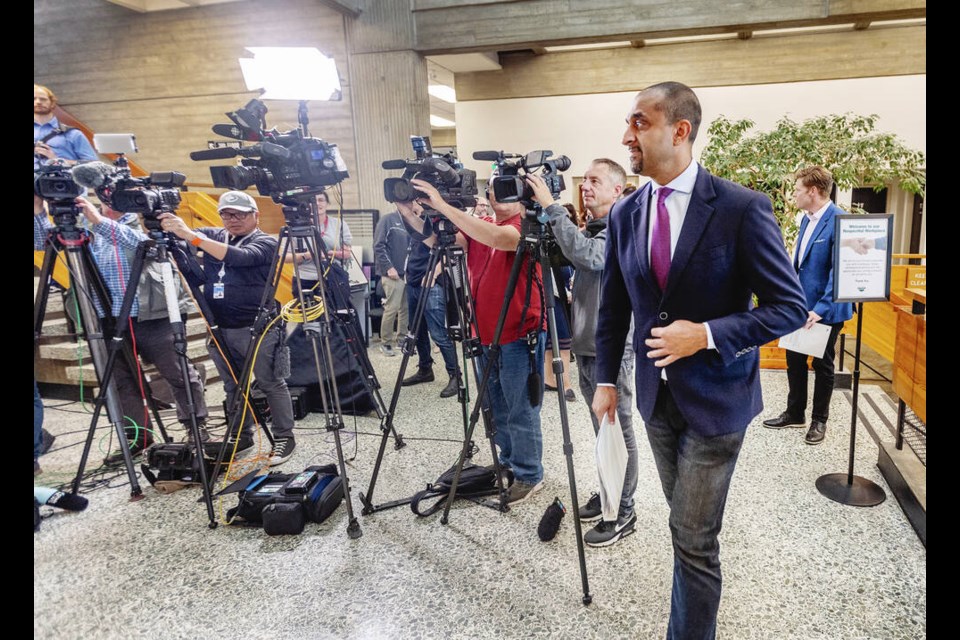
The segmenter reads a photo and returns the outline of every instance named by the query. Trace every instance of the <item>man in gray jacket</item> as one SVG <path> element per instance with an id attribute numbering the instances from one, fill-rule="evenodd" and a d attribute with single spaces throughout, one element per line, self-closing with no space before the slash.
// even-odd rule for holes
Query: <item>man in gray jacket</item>
<path id="1" fill-rule="evenodd" d="M 585 173 L 581 191 L 588 218 L 586 228 L 582 231 L 569 219 L 566 209 L 552 201 L 549 191 L 539 176 L 529 176 L 536 198 L 542 204 L 551 203 L 545 209 L 551 229 L 562 252 L 575 269 L 572 291 L 572 348 L 579 370 L 579 386 L 588 406 L 592 404 L 596 388 L 595 365 L 596 357 L 595 338 L 605 255 L 607 215 L 622 193 L 627 178 L 624 169 L 612 159 L 600 158 L 593 161 Z M 638 468 L 636 439 L 632 424 L 633 394 L 631 385 L 634 365 L 634 352 L 630 349 L 631 341 L 629 335 L 617 382 L 618 400 L 617 412 L 628 454 L 627 466 L 619 508 L 619 522 L 626 524 L 618 529 L 618 521 L 601 521 L 583 537 L 590 546 L 607 546 L 634 532 L 633 495 L 637 486 Z M 591 521 L 601 517 L 600 496 L 595 492 L 579 512 L 580 521 Z M 599 432 L 599 423 L 595 415 L 590 412 L 595 433 Z"/>
<path id="2" fill-rule="evenodd" d="M 403 334 L 407 331 L 408 315 L 404 275 L 409 235 L 397 210 L 382 217 L 376 225 L 373 246 L 377 272 L 380 276 L 385 299 L 380 328 L 381 343 L 380 350 L 387 356 L 396 355 L 393 347 L 397 334 Z"/>

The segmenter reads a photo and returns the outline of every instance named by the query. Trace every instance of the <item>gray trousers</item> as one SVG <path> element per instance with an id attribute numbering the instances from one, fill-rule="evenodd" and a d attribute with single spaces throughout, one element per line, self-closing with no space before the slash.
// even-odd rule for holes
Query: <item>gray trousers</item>
<path id="1" fill-rule="evenodd" d="M 632 426 L 633 396 L 632 386 L 634 363 L 634 353 L 630 350 L 626 350 L 621 365 L 616 384 L 618 396 L 617 413 L 628 455 L 626 471 L 619 510 L 619 516 L 625 516 L 633 512 L 634 496 L 638 480 L 638 457 L 636 437 Z M 576 359 L 579 369 L 579 387 L 589 409 L 592 404 L 596 388 L 596 378 L 595 373 L 596 357 L 576 354 Z M 590 414 L 595 434 L 599 432 L 599 422 L 591 409 Z"/>
<path id="2" fill-rule="evenodd" d="M 385 275 L 381 280 L 385 296 L 380 332 L 381 338 L 384 343 L 394 343 L 398 333 L 405 336 L 408 324 L 408 315 L 406 291 L 406 285 L 404 279 L 393 280 Z"/>
<path id="3" fill-rule="evenodd" d="M 253 373 L 260 389 L 266 397 L 272 419 L 272 432 L 275 438 L 293 437 L 294 419 L 292 401 L 285 379 L 278 377 L 274 372 L 275 352 L 279 338 L 279 327 L 273 327 L 267 334 L 260 345 L 253 367 Z M 225 343 L 220 346 L 228 353 L 238 367 L 242 366 L 251 337 L 250 328 L 220 328 Z M 220 374 L 227 400 L 228 409 L 233 405 L 233 399 L 238 390 L 234 375 L 239 378 L 242 372 L 237 371 L 233 374 L 214 344 L 208 341 L 208 351 Z M 252 408 L 246 407 L 241 435 L 254 436 L 254 418 Z M 239 411 L 244 412 L 244 403 L 237 405 Z M 231 423 L 233 416 L 228 416 Z"/>

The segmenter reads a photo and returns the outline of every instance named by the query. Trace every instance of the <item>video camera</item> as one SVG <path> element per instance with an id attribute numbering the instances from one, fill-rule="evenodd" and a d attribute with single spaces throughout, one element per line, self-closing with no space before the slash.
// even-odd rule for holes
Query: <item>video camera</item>
<path id="1" fill-rule="evenodd" d="M 57 163 L 41 165 L 34 172 L 34 194 L 50 202 L 67 202 L 72 204 L 74 199 L 84 193 L 83 187 L 76 183 L 69 169 L 64 165 Z"/>
<path id="2" fill-rule="evenodd" d="M 535 204 L 532 189 L 523 176 L 530 174 L 542 167 L 541 175 L 553 197 L 557 198 L 565 188 L 564 178 L 559 172 L 567 170 L 571 165 L 570 159 L 563 155 L 552 158 L 553 150 L 535 150 L 523 156 L 516 154 L 508 154 L 501 151 L 479 151 L 472 154 L 475 160 L 491 160 L 496 162 L 498 175 L 494 177 L 492 182 L 494 194 L 497 201 L 502 203 L 521 202 L 530 210 Z M 515 158 L 519 160 L 509 160 Z"/>
<path id="3" fill-rule="evenodd" d="M 331 144 L 317 138 L 307 137 L 299 130 L 279 131 L 275 128 L 265 132 L 267 107 L 259 99 L 253 99 L 242 108 L 226 114 L 236 125 L 213 125 L 214 133 L 239 140 L 257 142 L 249 147 L 222 147 L 189 153 L 192 160 L 215 160 L 241 156 L 240 166 L 215 166 L 209 167 L 215 187 L 243 190 L 254 184 L 261 195 L 270 197 L 279 204 L 283 198 L 318 192 L 324 187 L 334 185 L 350 176 L 336 144 Z"/>
<path id="4" fill-rule="evenodd" d="M 71 171 L 73 179 L 78 185 L 94 189 L 98 197 L 116 211 L 139 213 L 143 215 L 145 224 L 150 231 L 159 229 L 158 215 L 162 212 L 174 212 L 181 201 L 180 187 L 184 184 L 185 174 L 173 171 L 155 172 L 143 177 L 135 177 L 131 175 L 128 166 L 122 165 L 117 167 L 101 162 L 89 162 L 73 166 Z"/>
<path id="5" fill-rule="evenodd" d="M 429 137 L 411 136 L 411 143 L 417 158 L 410 160 L 389 160 L 382 163 L 383 169 L 404 169 L 402 176 L 384 179 L 384 198 L 390 202 L 409 202 L 424 195 L 409 182 L 413 178 L 424 180 L 435 187 L 445 202 L 460 209 L 475 206 L 478 193 L 476 181 L 476 172 L 463 167 L 452 152 L 444 155 L 433 153 Z"/>

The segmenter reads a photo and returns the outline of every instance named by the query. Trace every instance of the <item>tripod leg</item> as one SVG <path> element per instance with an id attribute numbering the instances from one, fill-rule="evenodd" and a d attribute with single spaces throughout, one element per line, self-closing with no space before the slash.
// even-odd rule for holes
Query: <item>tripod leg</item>
<path id="1" fill-rule="evenodd" d="M 579 506 L 576 485 L 573 457 L 573 446 L 571 441 L 569 423 L 565 396 L 563 392 L 563 364 L 560 354 L 560 347 L 556 324 L 554 288 L 554 281 L 547 252 L 540 248 L 539 258 L 543 275 L 543 299 L 552 347 L 552 360 L 558 392 L 558 398 L 563 438 L 563 450 L 565 454 L 575 532 L 577 540 L 578 555 L 583 594 L 582 601 L 586 606 L 593 601 L 589 590 L 581 523 L 579 517 Z"/>
<path id="2" fill-rule="evenodd" d="M 390 431 L 393 430 L 393 419 L 399 402 L 402 384 L 409 361 L 414 351 L 418 333 L 425 325 L 426 320 L 425 316 L 428 299 L 428 290 L 425 286 L 419 296 L 407 332 L 399 341 L 402 357 L 392 395 L 390 404 L 386 412 L 386 419 L 381 423 L 382 438 L 366 494 L 362 493 L 358 494 L 364 507 L 361 514 L 368 515 L 377 511 L 409 503 L 409 500 L 396 501 L 377 506 L 373 505 L 373 494 L 379 474 Z M 431 249 L 425 273 L 431 277 L 440 258 L 440 246 L 434 245 Z M 398 334 L 403 329 L 398 326 Z"/>
<path id="3" fill-rule="evenodd" d="M 80 463 L 73 485 L 72 492 L 77 494 L 92 443 L 101 409 L 106 404 L 108 416 L 115 430 L 131 487 L 131 500 L 142 499 L 142 491 L 138 481 L 123 422 L 123 415 L 117 395 L 116 385 L 111 375 L 117 355 L 119 343 L 116 336 L 108 354 L 97 313 L 88 294 L 90 281 L 99 281 L 99 287 L 105 288 L 89 253 L 89 248 L 85 245 L 68 247 L 66 255 L 72 281 L 81 313 L 81 320 L 87 335 L 88 342 L 100 384 L 100 388 Z M 137 288 L 133 286 L 128 288 L 121 307 L 118 325 L 128 317 Z M 131 269 L 130 282 L 138 282 L 142 263 L 141 253 L 139 249 Z M 101 301 L 108 299 L 101 296 Z"/>
<path id="4" fill-rule="evenodd" d="M 455 498 L 457 489 L 464 464 L 469 456 L 469 447 L 480 412 L 484 404 L 483 399 L 489 388 L 490 377 L 494 363 L 498 361 L 501 349 L 500 340 L 508 311 L 515 290 L 524 256 L 528 251 L 525 243 L 522 239 L 518 247 L 507 282 L 505 296 L 483 368 L 483 372 L 478 385 L 477 398 L 464 439 L 464 444 L 459 458 L 456 465 L 454 476 L 441 519 L 442 524 L 448 523 L 450 509 Z M 499 505 L 504 512 L 509 509 L 502 498 Z M 501 497 L 503 496 L 501 483 Z"/>

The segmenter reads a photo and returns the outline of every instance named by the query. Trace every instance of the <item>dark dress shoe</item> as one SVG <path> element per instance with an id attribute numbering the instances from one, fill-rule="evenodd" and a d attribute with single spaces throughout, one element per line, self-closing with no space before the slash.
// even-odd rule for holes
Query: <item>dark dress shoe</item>
<path id="1" fill-rule="evenodd" d="M 459 387 L 459 384 L 456 376 L 451 376 L 446 386 L 440 393 L 440 398 L 446 398 L 451 397 L 457 395 Z"/>
<path id="2" fill-rule="evenodd" d="M 765 420 L 763 421 L 763 425 L 768 428 L 777 429 L 791 427 L 800 427 L 804 426 L 805 422 L 803 419 L 795 419 L 785 412 L 776 418 Z"/>
<path id="3" fill-rule="evenodd" d="M 432 369 L 426 369 L 418 368 L 417 372 L 402 381 L 402 386 L 410 386 L 422 383 L 435 381 L 435 377 Z"/>
<path id="4" fill-rule="evenodd" d="M 825 439 L 826 425 L 824 422 L 813 420 L 805 437 L 805 441 L 807 444 L 814 445 L 820 444 Z"/>

